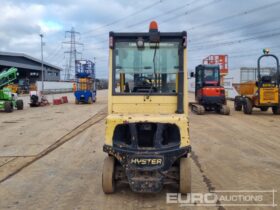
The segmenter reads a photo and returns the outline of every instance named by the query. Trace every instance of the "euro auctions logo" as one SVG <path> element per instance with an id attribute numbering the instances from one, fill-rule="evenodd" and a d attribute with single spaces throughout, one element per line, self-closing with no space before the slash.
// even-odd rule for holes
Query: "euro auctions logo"
<path id="1" fill-rule="evenodd" d="M 176 204 L 181 207 L 194 206 L 204 206 L 213 207 L 213 206 L 217 207 L 221 206 L 226 207 L 226 206 L 231 207 L 276 207 L 275 200 L 275 196 L 276 190 L 265 190 L 267 191 L 247 190 L 237 191 L 231 190 L 226 190 L 222 191 L 212 191 L 208 193 L 190 193 L 186 195 L 183 195 L 179 193 L 166 193 L 166 204 Z"/>

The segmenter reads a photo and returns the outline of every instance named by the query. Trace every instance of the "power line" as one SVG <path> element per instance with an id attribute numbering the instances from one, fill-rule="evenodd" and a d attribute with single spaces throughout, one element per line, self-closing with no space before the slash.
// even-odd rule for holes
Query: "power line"
<path id="1" fill-rule="evenodd" d="M 241 50 L 238 48 L 237 50 L 227 51 L 226 55 L 227 54 L 231 56 L 230 57 L 233 55 L 243 55 L 239 53 L 242 51 L 243 52 L 261 51 L 264 48 L 260 47 L 257 47 L 259 48 L 254 47 L 256 48 L 246 48 L 245 50 Z M 264 46 L 267 48 L 275 50 L 276 49 L 280 49 L 280 45 L 274 45 L 272 46 Z M 201 56 L 199 57 L 195 56 L 197 57 L 190 57 L 189 60 L 201 60 Z M 273 51 L 272 55 L 274 53 Z"/>
<path id="2" fill-rule="evenodd" d="M 190 46 L 195 47 L 199 47 L 203 46 L 214 45 L 219 41 L 221 42 L 221 40 L 212 40 L 214 41 L 202 42 L 192 43 L 192 45 Z M 274 31 L 278 32 L 280 29 L 280 27 L 277 28 L 269 30 L 270 34 L 272 32 L 276 32 Z M 267 33 L 267 30 L 257 33 L 253 34 L 255 35 L 254 38 L 256 35 L 260 35 L 264 33 Z M 234 39 L 233 37 L 232 39 Z M 225 41 L 227 41 L 226 39 Z"/>
<path id="3" fill-rule="evenodd" d="M 178 10 L 184 9 L 186 7 L 190 5 L 194 2 L 198 2 L 200 0 L 194 0 L 188 3 L 172 9 L 164 12 L 163 14 L 159 15 L 153 16 L 144 20 L 138 22 L 131 25 L 129 25 L 123 28 L 123 29 L 132 28 L 136 26 L 138 26 L 138 24 L 141 24 L 151 20 L 156 19 L 162 16 L 169 15 L 169 14 L 174 12 L 178 12 Z M 107 32 L 105 33 L 101 33 L 89 36 L 86 37 L 96 37 L 104 35 L 106 35 L 109 33 Z"/>
<path id="4" fill-rule="evenodd" d="M 200 39 L 200 40 L 205 37 L 209 37 L 220 36 L 227 34 L 228 34 L 245 29 L 251 28 L 258 27 L 262 25 L 264 25 L 268 23 L 271 23 L 280 21 L 280 19 L 272 18 L 261 22 L 257 22 L 246 25 L 240 27 L 232 28 L 228 30 L 225 30 L 208 34 L 206 34 L 202 36 L 196 37 L 196 39 Z M 196 44 L 193 40 L 188 40 L 188 43 L 192 43 L 194 42 Z"/>
<path id="5" fill-rule="evenodd" d="M 261 54 L 261 52 L 256 52 L 254 53 L 244 53 L 246 54 L 242 53 L 244 54 L 236 53 L 227 53 L 229 57 L 229 60 L 233 58 L 245 57 L 243 58 L 250 56 L 257 56 Z M 203 57 L 194 57 L 196 58 L 191 58 L 188 60 L 193 61 L 198 61 L 198 60 L 202 61 L 203 59 Z M 274 54 L 279 51 L 275 51 L 271 54 Z M 277 48 L 273 48 L 275 49 L 279 49 L 279 47 Z M 260 48 L 259 48 L 255 50 L 260 50 Z M 250 51 L 252 51 L 251 49 Z"/>
<path id="6" fill-rule="evenodd" d="M 193 30 L 206 26 L 212 26 L 214 24 L 222 22 L 233 18 L 243 16 L 257 12 L 268 8 L 276 6 L 280 4 L 280 1 L 276 1 L 276 2 L 269 4 L 263 5 L 263 6 L 252 9 L 245 11 L 232 15 L 230 15 L 226 17 L 212 21 L 207 22 L 190 28 L 189 27 L 188 31 Z"/>
<path id="7" fill-rule="evenodd" d="M 213 4 L 218 3 L 224 0 L 213 0 L 207 3 L 196 7 L 189 11 L 187 11 L 183 13 L 179 14 L 177 14 L 174 16 L 170 18 L 164 19 L 166 20 L 161 21 L 161 23 L 165 23 L 175 19 L 179 18 L 183 16 L 186 16 L 190 14 L 199 10 L 201 10 L 207 7 L 212 5 Z"/>
<path id="8" fill-rule="evenodd" d="M 224 0 L 213 0 L 205 4 L 203 4 L 192 9 L 181 14 L 175 16 L 171 18 L 166 19 L 162 21 L 161 22 L 161 23 L 165 23 L 171 21 L 169 20 L 177 19 L 177 18 L 182 16 L 186 16 L 192 13 L 207 7 L 211 5 L 219 2 Z M 178 7 L 176 8 L 175 8 L 166 12 L 165 13 L 165 14 L 160 15 L 152 17 L 153 18 L 146 19 L 142 21 L 126 26 L 124 29 L 133 28 L 133 27 L 141 25 L 143 23 L 147 22 L 148 20 L 155 19 L 160 17 L 169 15 L 174 12 L 177 12 L 178 8 Z M 185 6 L 189 6 L 193 3 L 199 1 L 197 0 L 196 1 L 192 1 L 187 4 L 184 5 L 183 8 L 187 7 Z M 104 39 L 104 40 L 97 42 L 96 43 L 96 44 L 103 43 L 108 41 L 108 39 Z M 108 32 L 106 33 L 104 33 L 96 35 L 97 36 L 108 34 Z M 180 7 L 181 9 L 182 7 L 182 6 Z"/>
<path id="9" fill-rule="evenodd" d="M 45 58 L 49 60 L 50 60 L 56 57 L 58 57 L 56 56 L 60 54 L 58 53 L 63 53 L 62 50 L 62 46 L 59 46 L 58 44 L 58 46 L 55 50 L 51 51 L 47 57 Z"/>
<path id="10" fill-rule="evenodd" d="M 132 28 L 136 26 L 142 25 L 142 24 L 152 20 L 155 19 L 157 19 L 163 16 L 169 15 L 175 12 L 177 13 L 179 9 L 180 10 L 183 9 L 189 6 L 194 3 L 198 2 L 200 0 L 193 0 L 188 3 L 172 9 L 164 12 L 163 14 L 154 16 L 138 22 L 127 26 L 126 28 Z"/>
<path id="11" fill-rule="evenodd" d="M 47 59 L 53 56 L 53 53 L 55 53 L 60 50 L 58 49 L 61 47 L 57 46 L 54 50 L 50 51 L 52 52 L 47 54 L 49 55 L 44 58 Z"/>
<path id="12" fill-rule="evenodd" d="M 84 32 L 83 34 L 91 33 L 101 29 L 115 24 L 132 17 L 136 15 L 146 11 L 163 2 L 167 0 L 158 0 L 158 1 L 148 5 L 144 7 L 139 10 L 132 13 L 131 14 L 118 19 L 104 25 L 88 31 Z"/>
<path id="13" fill-rule="evenodd" d="M 276 33 L 260 35 L 260 36 L 246 38 L 232 41 L 228 41 L 206 45 L 201 46 L 194 49 L 188 50 L 191 51 L 195 51 L 202 50 L 208 48 L 213 48 L 221 46 L 228 46 L 236 44 L 240 44 L 246 42 L 254 40 L 267 38 L 272 37 L 279 36 L 280 34 L 280 32 L 276 32 Z"/>
<path id="14" fill-rule="evenodd" d="M 64 52 L 60 54 L 55 57 L 52 61 L 52 62 L 57 63 L 58 62 L 63 63 L 60 61 L 65 59 L 65 55 Z"/>
<path id="15" fill-rule="evenodd" d="M 280 1 L 264 5 L 263 6 L 248 10 L 232 15 L 212 21 L 207 22 L 190 28 L 186 31 L 194 30 L 198 28 L 206 26 L 211 25 L 229 20 L 233 18 L 243 16 L 257 12 L 268 8 L 276 6 L 280 4 Z M 182 16 L 184 16 L 193 13 L 194 11 L 202 9 L 212 4 L 217 3 L 222 0 L 214 0 L 212 1 L 197 7 L 188 12 L 188 11 L 170 18 L 161 21 L 161 23 L 165 23 L 170 21 L 171 20 L 179 18 Z M 129 26 L 126 28 L 129 28 L 137 26 L 140 22 L 137 23 Z M 100 41 L 102 42 L 96 42 L 99 43 L 106 42 L 107 40 L 107 39 L 105 40 Z"/>

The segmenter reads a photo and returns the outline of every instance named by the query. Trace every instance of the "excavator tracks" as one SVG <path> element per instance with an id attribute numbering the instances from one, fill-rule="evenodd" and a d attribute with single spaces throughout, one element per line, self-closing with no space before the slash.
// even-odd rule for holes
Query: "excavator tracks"
<path id="1" fill-rule="evenodd" d="M 189 104 L 191 108 L 191 111 L 197 114 L 197 115 L 201 115 L 205 114 L 205 108 L 201 105 L 195 103 L 191 103 Z"/>

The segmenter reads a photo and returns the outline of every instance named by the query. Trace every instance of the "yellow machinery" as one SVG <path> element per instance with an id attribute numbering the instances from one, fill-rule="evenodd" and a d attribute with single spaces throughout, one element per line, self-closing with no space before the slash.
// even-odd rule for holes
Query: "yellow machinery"
<path id="1" fill-rule="evenodd" d="M 258 79 L 256 82 L 252 81 L 247 81 L 249 82 L 234 85 L 235 88 L 240 95 L 235 97 L 234 105 L 236 111 L 242 111 L 242 107 L 245 114 L 251 114 L 254 107 L 258 108 L 262 111 L 267 111 L 271 107 L 274 114 L 280 114 L 280 107 L 279 98 L 280 100 L 279 93 L 280 93 L 279 88 L 279 62 L 278 58 L 274 55 L 270 54 L 268 49 L 264 49 L 264 55 L 260 56 L 258 60 L 258 69 L 257 73 Z M 275 74 L 266 75 L 262 75 L 260 65 L 261 59 L 265 57 L 273 57 L 276 61 L 277 66 Z"/>
<path id="2" fill-rule="evenodd" d="M 18 89 L 19 91 L 18 86 L 17 84 L 10 84 L 5 87 L 8 88 L 13 92 L 11 93 L 18 93 Z"/>
<path id="3" fill-rule="evenodd" d="M 158 32 L 157 23 L 153 21 L 150 25 L 150 30 L 146 33 L 118 33 L 110 32 L 109 37 L 110 42 L 109 65 L 108 114 L 106 121 L 106 135 L 103 150 L 108 154 L 104 162 L 102 178 L 102 185 L 104 193 L 113 193 L 116 183 L 127 183 L 134 192 L 159 192 L 165 184 L 176 184 L 179 188 L 179 192 L 186 194 L 191 191 L 191 172 L 189 156 L 191 151 L 188 120 L 187 71 L 186 32 Z"/>

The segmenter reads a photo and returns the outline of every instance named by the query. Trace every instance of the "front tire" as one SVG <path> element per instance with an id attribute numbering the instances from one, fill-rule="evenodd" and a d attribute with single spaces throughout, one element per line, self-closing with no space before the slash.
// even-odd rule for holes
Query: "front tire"
<path id="1" fill-rule="evenodd" d="M 114 173 L 115 167 L 115 158 L 111 156 L 109 156 L 105 158 L 103 166 L 102 179 L 102 185 L 103 191 L 105 194 L 109 194 L 114 193 L 115 187 Z"/>
<path id="2" fill-rule="evenodd" d="M 190 158 L 181 158 L 180 161 L 180 175 L 179 188 L 179 192 L 183 194 L 186 194 L 191 193 L 191 163 Z"/>
<path id="3" fill-rule="evenodd" d="M 253 108 L 251 100 L 249 98 L 245 98 L 245 100 L 243 106 L 243 112 L 246 114 L 252 114 L 252 110 Z"/>
<path id="4" fill-rule="evenodd" d="M 11 101 L 5 101 L 4 104 L 4 111 L 9 113 L 12 112 L 13 112 L 13 105 Z"/>

